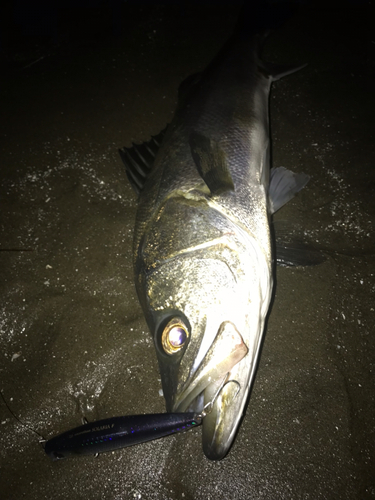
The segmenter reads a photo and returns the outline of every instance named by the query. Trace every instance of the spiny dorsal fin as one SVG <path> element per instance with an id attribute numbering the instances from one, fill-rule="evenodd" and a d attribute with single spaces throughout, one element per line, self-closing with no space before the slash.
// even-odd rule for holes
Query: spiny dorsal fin
<path id="1" fill-rule="evenodd" d="M 195 73 L 191 75 L 190 75 L 183 80 L 179 86 L 178 91 L 178 96 L 179 102 L 184 101 L 194 89 L 200 81 L 202 73 L 200 71 L 199 73 Z"/>
<path id="2" fill-rule="evenodd" d="M 234 191 L 234 184 L 228 166 L 227 160 L 224 152 L 218 142 L 211 139 L 198 132 L 193 131 L 190 136 L 189 141 L 192 155 L 198 171 L 200 175 L 210 190 L 213 195 L 217 195 L 227 191 Z"/>
<path id="3" fill-rule="evenodd" d="M 156 155 L 160 147 L 166 131 L 167 126 L 157 136 L 152 136 L 150 140 L 141 144 L 137 145 L 133 143 L 132 147 L 119 149 L 120 156 L 124 164 L 129 181 L 136 193 L 139 194 L 143 187 L 148 174 L 152 169 Z"/>

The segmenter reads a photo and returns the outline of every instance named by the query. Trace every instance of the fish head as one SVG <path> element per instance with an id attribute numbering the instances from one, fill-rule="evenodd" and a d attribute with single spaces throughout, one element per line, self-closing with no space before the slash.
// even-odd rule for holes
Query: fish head
<path id="1" fill-rule="evenodd" d="M 234 439 L 244 411 L 254 373 L 271 292 L 270 273 L 264 256 L 255 243 L 244 242 L 226 223 L 221 224 L 220 216 L 215 217 L 215 223 L 205 224 L 199 216 L 200 226 L 180 224 L 183 220 L 192 222 L 190 209 L 185 213 L 186 217 L 176 217 L 179 208 L 174 200 L 173 219 L 166 216 L 172 207 L 164 207 L 163 218 L 159 218 L 142 242 L 142 257 L 137 261 L 138 294 L 154 339 L 159 365 L 167 411 L 172 412 L 194 411 L 203 414 L 203 450 L 209 459 L 221 459 L 226 455 Z M 189 227 L 205 227 L 192 237 L 188 232 Z M 197 207 L 194 207 L 194 219 L 197 223 Z"/>

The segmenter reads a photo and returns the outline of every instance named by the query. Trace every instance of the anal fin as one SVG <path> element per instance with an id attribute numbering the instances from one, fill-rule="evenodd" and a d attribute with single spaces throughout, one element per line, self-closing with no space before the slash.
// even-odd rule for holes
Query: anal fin
<path id="1" fill-rule="evenodd" d="M 300 191 L 308 182 L 310 178 L 309 176 L 303 173 L 294 173 L 283 167 L 276 168 L 272 168 L 270 174 L 269 194 L 270 204 L 270 210 L 273 214 L 294 197 L 296 193 Z"/>

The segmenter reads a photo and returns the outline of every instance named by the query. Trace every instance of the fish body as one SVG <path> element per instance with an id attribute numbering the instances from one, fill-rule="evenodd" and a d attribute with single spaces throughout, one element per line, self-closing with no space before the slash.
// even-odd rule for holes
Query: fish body
<path id="1" fill-rule="evenodd" d="M 264 28 L 255 25 L 237 32 L 202 74 L 190 77 L 180 88 L 179 102 L 174 119 L 167 129 L 150 171 L 141 183 L 134 241 L 134 264 L 137 293 L 155 343 L 167 410 L 175 412 L 201 412 L 204 406 L 214 401 L 203 421 L 203 449 L 209 459 L 221 459 L 226 455 L 233 441 L 243 414 L 255 373 L 273 288 L 273 252 L 270 228 L 271 215 L 307 183 L 309 177 L 303 174 L 296 175 L 284 169 L 270 169 L 269 96 L 271 82 L 300 68 L 280 68 L 263 62 L 260 57 L 260 49 L 265 38 Z M 123 151 L 124 161 L 131 176 L 133 170 L 128 153 Z"/>

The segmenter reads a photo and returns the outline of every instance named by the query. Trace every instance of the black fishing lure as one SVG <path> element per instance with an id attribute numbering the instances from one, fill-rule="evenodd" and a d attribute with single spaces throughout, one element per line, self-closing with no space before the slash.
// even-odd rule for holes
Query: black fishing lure
<path id="1" fill-rule="evenodd" d="M 53 460 L 57 460 L 79 455 L 93 455 L 118 449 L 156 439 L 173 433 L 185 431 L 201 424 L 204 414 L 192 413 L 163 413 L 159 414 L 150 414 L 115 417 L 88 423 L 61 434 L 45 442 L 45 451 Z"/>

